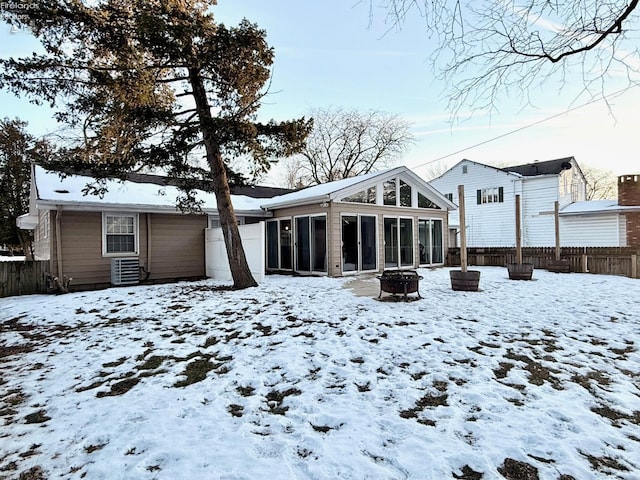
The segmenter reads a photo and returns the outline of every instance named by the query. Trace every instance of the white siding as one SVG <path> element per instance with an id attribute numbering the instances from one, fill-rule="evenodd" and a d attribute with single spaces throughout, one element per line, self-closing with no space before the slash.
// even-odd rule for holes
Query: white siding
<path id="1" fill-rule="evenodd" d="M 620 236 L 620 227 L 619 217 L 624 218 L 624 216 L 613 213 L 608 214 L 571 216 L 560 216 L 560 241 L 562 246 L 599 247 L 611 247 L 624 246 L 626 235 Z"/>
<path id="2" fill-rule="evenodd" d="M 628 246 L 627 243 L 626 219 L 626 215 L 620 214 L 622 215 L 618 215 L 618 227 L 620 243 L 620 246 Z"/>
<path id="3" fill-rule="evenodd" d="M 558 177 L 554 176 L 527 177 L 523 182 L 523 198 L 522 202 L 523 220 L 523 246 L 532 246 L 539 247 L 555 245 L 555 235 L 554 204 L 558 197 Z"/>
<path id="4" fill-rule="evenodd" d="M 431 181 L 431 185 L 444 194 L 453 193 L 453 202 L 458 204 L 457 191 L 458 185 L 463 184 L 465 188 L 465 214 L 467 229 L 467 243 L 469 247 L 515 246 L 515 195 L 520 187 L 520 179 L 515 175 L 491 167 L 468 161 L 463 161 L 440 177 Z M 503 203 L 477 204 L 477 190 L 496 187 L 502 187 L 504 192 Z M 459 218 L 458 211 L 450 212 L 450 225 L 459 226 Z M 463 173 L 463 167 L 466 167 L 466 173 Z"/>

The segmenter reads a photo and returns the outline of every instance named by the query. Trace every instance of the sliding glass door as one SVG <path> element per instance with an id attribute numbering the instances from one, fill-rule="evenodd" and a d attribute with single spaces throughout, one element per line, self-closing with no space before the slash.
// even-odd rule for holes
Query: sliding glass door
<path id="1" fill-rule="evenodd" d="M 419 261 L 421 265 L 439 264 L 443 264 L 443 221 L 440 219 L 419 219 L 419 248 L 420 250 Z"/>
<path id="2" fill-rule="evenodd" d="M 385 268 L 395 268 L 405 266 L 414 266 L 413 225 L 413 219 L 409 218 L 384 218 L 385 263 Z"/>
<path id="3" fill-rule="evenodd" d="M 376 217 L 367 215 L 343 215 L 341 218 L 342 242 L 342 272 L 368 271 L 377 270 L 377 238 Z"/>
<path id="4" fill-rule="evenodd" d="M 301 272 L 308 272 L 327 273 L 327 247 L 326 216 L 303 216 L 295 218 L 295 236 L 296 266 L 295 270 Z"/>
<path id="5" fill-rule="evenodd" d="M 327 273 L 327 227 L 326 215 L 307 216 L 294 217 L 294 219 L 284 218 L 266 221 L 266 236 L 267 270 L 293 270 L 308 273 Z"/>
<path id="6" fill-rule="evenodd" d="M 288 218 L 284 219 L 270 220 L 266 222 L 266 233 L 267 269 L 272 270 L 293 270 L 292 228 L 292 221 Z"/>

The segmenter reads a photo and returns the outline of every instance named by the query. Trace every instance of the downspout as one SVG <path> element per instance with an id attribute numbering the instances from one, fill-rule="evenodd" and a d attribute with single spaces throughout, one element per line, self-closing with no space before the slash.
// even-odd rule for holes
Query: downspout
<path id="1" fill-rule="evenodd" d="M 145 281 L 149 279 L 152 269 L 151 270 L 152 252 L 152 231 L 151 233 L 152 226 L 151 217 L 152 213 L 147 213 L 145 216 L 146 220 L 147 240 L 147 262 L 145 276 Z"/>
<path id="2" fill-rule="evenodd" d="M 63 271 L 62 250 L 61 229 L 61 225 L 62 207 L 57 205 L 56 210 L 56 218 L 55 222 L 56 228 L 56 245 L 57 267 L 57 276 L 62 282 L 63 276 Z"/>

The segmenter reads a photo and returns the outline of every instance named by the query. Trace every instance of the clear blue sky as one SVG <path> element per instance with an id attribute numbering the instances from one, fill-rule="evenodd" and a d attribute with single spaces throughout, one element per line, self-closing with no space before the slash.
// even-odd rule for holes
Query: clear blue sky
<path id="1" fill-rule="evenodd" d="M 214 12 L 218 20 L 231 26 L 245 17 L 266 30 L 270 44 L 275 50 L 272 86 L 261 113 L 265 118 L 286 119 L 305 115 L 311 108 L 333 106 L 365 110 L 374 109 L 395 113 L 410 121 L 418 142 L 398 163 L 414 167 L 419 174 L 428 175 L 429 167 L 426 163 L 539 121 L 582 103 L 584 98 L 572 104 L 574 89 L 580 86 L 578 73 L 569 83 L 569 90 L 562 96 L 555 90 L 533 92 L 536 107 L 521 108 L 506 98 L 501 100 L 500 113 L 476 112 L 472 118 L 452 123 L 442 85 L 436 79 L 427 58 L 431 48 L 419 17 L 410 18 L 399 30 L 385 25 L 384 11 L 376 11 L 370 24 L 369 0 L 326 0 L 322 2 L 307 0 L 220 0 Z M 437 164 L 450 166 L 463 158 L 489 163 L 514 164 L 574 155 L 579 163 L 612 170 L 615 174 L 640 173 L 635 136 L 640 95 L 639 87 L 613 100 L 611 111 L 602 103 L 579 109 L 520 132 L 448 157 Z M 32 133 L 41 134 L 55 128 L 46 109 L 31 107 L 3 92 L 0 96 L 0 117 L 19 117 L 29 121 Z M 36 45 L 25 32 L 10 33 L 10 27 L 0 25 L 0 56 L 26 54 Z"/>

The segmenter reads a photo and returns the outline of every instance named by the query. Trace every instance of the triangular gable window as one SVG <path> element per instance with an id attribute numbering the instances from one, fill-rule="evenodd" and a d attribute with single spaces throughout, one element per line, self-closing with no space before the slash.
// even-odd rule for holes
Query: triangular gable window
<path id="1" fill-rule="evenodd" d="M 348 196 L 341 199 L 342 201 L 349 202 L 359 203 L 374 204 L 376 203 L 376 187 L 372 186 L 364 190 Z"/>
<path id="2" fill-rule="evenodd" d="M 424 195 L 422 193 L 418 192 L 418 207 L 421 208 L 441 209 L 441 208 L 430 200 Z"/>

